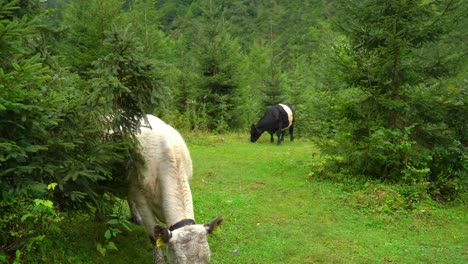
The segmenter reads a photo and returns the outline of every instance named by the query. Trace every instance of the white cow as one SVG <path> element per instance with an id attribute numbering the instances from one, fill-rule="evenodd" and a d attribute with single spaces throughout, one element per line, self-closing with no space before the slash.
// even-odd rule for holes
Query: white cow
<path id="1" fill-rule="evenodd" d="M 194 217 L 192 196 L 189 184 L 192 174 L 192 161 L 186 145 L 180 134 L 173 128 L 154 116 L 148 115 L 146 124 L 141 125 L 141 131 L 137 136 L 140 143 L 140 149 L 145 161 L 145 165 L 140 166 L 140 173 L 130 176 L 129 197 L 129 204 L 135 221 L 142 224 L 146 229 L 153 243 L 154 249 L 153 263 L 165 263 L 160 247 L 155 245 L 156 241 L 167 243 L 167 255 L 169 262 L 178 264 L 187 263 L 207 263 L 210 259 L 210 251 L 207 239 L 207 234 L 211 233 L 224 219 L 220 216 L 206 225 L 195 224 Z M 169 230 L 156 223 L 156 218 L 161 222 L 166 223 Z"/>

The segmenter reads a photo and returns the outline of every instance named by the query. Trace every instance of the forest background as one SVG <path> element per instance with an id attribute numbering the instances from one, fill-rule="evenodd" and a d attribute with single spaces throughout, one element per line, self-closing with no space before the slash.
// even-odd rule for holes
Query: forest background
<path id="1" fill-rule="evenodd" d="M 71 210 L 92 213 L 99 219 L 108 217 L 116 197 L 124 197 L 126 173 L 139 157 L 135 150 L 134 133 L 142 116 L 152 112 L 178 129 L 216 133 L 241 132 L 247 135 L 250 124 L 255 123 L 268 105 L 284 102 L 292 105 L 296 115 L 296 136 L 315 141 L 322 153 L 311 158 L 311 175 L 338 180 L 351 178 L 358 182 L 374 180 L 398 185 L 408 211 L 424 200 L 466 202 L 467 178 L 467 49 L 467 1 L 394 0 L 336 1 L 309 0 L 301 1 L 218 1 L 56 0 L 0 0 L 0 186 L 2 194 L 0 228 L 8 231 L 0 235 L 1 259 L 10 259 L 20 252 L 19 259 L 40 248 L 39 240 L 62 219 L 59 213 Z"/>

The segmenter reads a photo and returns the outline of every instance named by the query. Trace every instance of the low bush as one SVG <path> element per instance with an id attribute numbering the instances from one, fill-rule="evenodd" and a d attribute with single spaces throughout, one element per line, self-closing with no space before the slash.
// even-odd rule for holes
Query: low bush
<path id="1" fill-rule="evenodd" d="M 52 201 L 47 198 L 36 198 L 20 195 L 11 192 L 3 191 L 0 203 L 0 210 L 2 214 L 0 218 L 0 229 L 7 232 L 0 232 L 0 262 L 6 261 L 8 262 L 19 263 L 31 260 L 44 262 L 48 262 L 48 256 L 47 252 L 54 247 L 54 243 L 50 238 L 50 234 L 56 234 L 62 232 L 58 224 L 64 219 L 56 209 Z M 48 187 L 50 195 L 57 184 L 52 184 L 51 183 Z"/>

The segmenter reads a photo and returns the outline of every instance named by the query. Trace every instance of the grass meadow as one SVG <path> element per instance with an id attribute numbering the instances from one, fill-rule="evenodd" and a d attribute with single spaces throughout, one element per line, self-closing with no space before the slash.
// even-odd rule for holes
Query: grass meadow
<path id="1" fill-rule="evenodd" d="M 190 134 L 185 137 L 190 149 L 194 165 L 194 177 L 191 184 L 197 223 L 208 222 L 221 213 L 225 219 L 220 230 L 209 237 L 213 263 L 468 263 L 468 220 L 466 208 L 461 202 L 456 205 L 431 205 L 418 210 L 389 212 L 366 210 L 356 207 L 355 193 L 346 184 L 310 177 L 311 157 L 317 154 L 317 150 L 311 142 L 299 139 L 292 143 L 286 139 L 281 147 L 269 143 L 269 136 L 263 135 L 257 143 L 253 144 L 248 141 L 248 135 L 233 134 L 218 136 L 203 134 Z M 73 256 L 73 263 L 151 263 L 152 255 L 151 245 L 142 227 L 132 225 L 132 232 L 124 231 L 113 240 L 118 250 L 108 251 L 104 257 L 96 251 L 94 227 L 92 221 L 83 216 L 77 216 L 67 220 L 59 242 L 65 262 L 68 256 Z"/>

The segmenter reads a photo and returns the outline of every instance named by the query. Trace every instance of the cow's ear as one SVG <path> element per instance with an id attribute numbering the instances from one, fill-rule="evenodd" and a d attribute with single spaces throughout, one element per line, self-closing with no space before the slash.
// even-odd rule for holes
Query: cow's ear
<path id="1" fill-rule="evenodd" d="M 251 128 L 254 129 L 256 128 L 254 123 L 253 125 L 252 123 Z"/>
<path id="2" fill-rule="evenodd" d="M 224 219 L 223 218 L 220 214 L 217 218 L 204 225 L 205 228 L 210 235 L 212 232 L 217 230 Z"/>
<path id="3" fill-rule="evenodd" d="M 154 228 L 154 235 L 155 239 L 156 247 L 160 247 L 165 244 L 168 243 L 172 236 L 171 232 L 167 229 L 163 227 L 160 225 L 156 225 Z"/>

